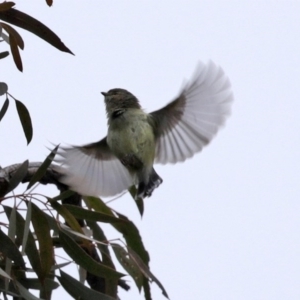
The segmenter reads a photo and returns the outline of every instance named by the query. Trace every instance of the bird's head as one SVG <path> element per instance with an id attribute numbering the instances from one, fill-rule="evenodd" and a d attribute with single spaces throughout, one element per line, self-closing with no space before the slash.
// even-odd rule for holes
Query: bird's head
<path id="1" fill-rule="evenodd" d="M 136 108 L 140 109 L 141 107 L 137 98 L 132 94 L 126 90 L 124 89 L 118 88 L 114 88 L 116 89 L 112 89 L 107 92 L 101 92 L 104 96 L 105 98 L 106 110 L 108 114 L 110 114 L 116 110 L 132 108 Z"/>

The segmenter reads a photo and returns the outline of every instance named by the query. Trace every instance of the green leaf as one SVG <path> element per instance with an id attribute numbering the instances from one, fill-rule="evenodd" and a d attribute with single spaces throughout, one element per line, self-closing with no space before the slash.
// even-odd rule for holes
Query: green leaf
<path id="1" fill-rule="evenodd" d="M 65 263 L 57 264 L 53 266 L 52 266 L 51 270 L 53 271 L 54 270 L 60 269 L 72 263 L 73 262 L 67 262 Z"/>
<path id="2" fill-rule="evenodd" d="M 9 187 L 7 193 L 8 193 L 13 190 L 20 184 L 27 174 L 28 168 L 28 160 L 27 160 L 22 163 L 22 164 L 15 172 L 12 177 L 9 181 Z"/>
<path id="3" fill-rule="evenodd" d="M 16 265 L 22 267 L 20 268 L 25 269 L 25 263 L 23 257 L 15 243 L 1 230 L 0 231 L 0 252 L 4 254 L 4 255 L 12 260 Z"/>
<path id="4" fill-rule="evenodd" d="M 58 275 L 57 277 L 60 283 L 64 288 L 74 299 L 78 299 L 78 298 L 80 294 L 80 299 L 85 300 L 116 300 L 116 299 L 96 291 L 89 288 L 85 286 L 81 283 L 70 276 L 66 273 L 62 271 L 60 271 L 60 278 Z"/>
<path id="5" fill-rule="evenodd" d="M 119 222 L 124 223 L 124 220 L 122 220 L 114 216 L 109 215 L 104 213 L 92 211 L 73 205 L 67 204 L 62 205 L 67 208 L 72 214 L 75 218 L 87 220 L 92 221 L 97 221 L 107 223 L 116 223 L 114 222 L 121 223 Z"/>
<path id="6" fill-rule="evenodd" d="M 124 238 L 126 241 L 127 245 L 137 253 L 142 259 L 145 264 L 148 265 L 149 261 L 150 260 L 149 255 L 145 248 L 140 235 L 139 231 L 133 222 L 132 222 L 125 216 L 121 214 L 116 212 L 120 219 L 121 219 L 127 222 L 125 223 L 116 223 L 111 225 L 117 230 L 122 233 Z"/>
<path id="7" fill-rule="evenodd" d="M 29 300 L 41 300 L 41 299 L 36 297 L 32 294 L 21 284 L 17 281 L 15 283 L 18 289 L 20 294 L 24 299 Z"/>
<path id="8" fill-rule="evenodd" d="M 99 198 L 93 197 L 82 197 L 86 203 L 88 207 L 92 208 L 98 212 L 104 213 L 111 216 L 115 217 L 115 214 L 117 215 L 119 220 L 124 222 L 114 222 L 110 224 L 118 231 L 122 233 L 124 238 L 126 241 L 128 246 L 132 248 L 143 260 L 147 266 L 149 262 L 149 255 L 145 248 L 143 244 L 142 239 L 136 226 L 128 218 L 121 214 L 116 212 L 114 214 L 110 208 Z"/>
<path id="9" fill-rule="evenodd" d="M 79 233 L 84 234 L 84 233 L 81 227 L 76 219 L 65 207 L 61 205 L 57 202 L 50 199 L 49 200 L 51 205 L 65 220 L 70 228 Z M 83 239 L 81 239 L 81 242 L 87 247 L 89 246 L 89 242 L 87 240 Z"/>
<path id="10" fill-rule="evenodd" d="M 48 168 L 52 162 L 57 152 L 57 150 L 59 146 L 57 145 L 50 153 L 46 158 L 38 169 L 32 177 L 27 187 L 27 191 L 30 188 L 44 176 Z"/>
<path id="11" fill-rule="evenodd" d="M 15 4 L 14 2 L 9 2 L 11 1 L 5 2 L 7 1 L 0 3 L 0 11 L 4 11 L 9 9 L 13 7 Z"/>
<path id="12" fill-rule="evenodd" d="M 9 101 L 7 97 L 1 109 L 0 114 L 0 121 L 1 121 L 5 114 L 9 106 Z"/>
<path id="13" fill-rule="evenodd" d="M 50 199 L 50 201 L 54 201 L 54 202 L 59 200 L 63 200 L 70 197 L 71 196 L 75 194 L 75 192 L 70 190 L 67 190 L 63 192 L 57 196 Z"/>
<path id="14" fill-rule="evenodd" d="M 96 243 L 98 248 L 101 253 L 102 259 L 102 263 L 107 266 L 115 270 L 117 270 L 116 269 L 112 260 L 109 249 L 108 245 L 106 245 L 102 244 L 104 242 L 108 241 L 103 231 L 99 225 L 95 222 L 90 221 L 86 220 L 88 227 L 92 230 L 93 234 L 93 238 L 97 240 L 103 242 L 101 243 L 101 244 Z M 105 282 L 105 292 L 107 295 L 114 296 L 117 294 L 117 280 L 106 279 Z"/>
<path id="15" fill-rule="evenodd" d="M 11 39 L 11 35 L 14 38 L 18 46 L 23 50 L 24 48 L 24 42 L 22 38 L 18 32 L 12 27 L 9 25 L 2 22 L 0 22 L 0 26 L 7 31 Z"/>
<path id="16" fill-rule="evenodd" d="M 110 253 L 108 245 L 110 244 L 104 245 L 103 243 L 107 242 L 107 239 L 103 231 L 99 225 L 95 221 L 91 221 L 87 220 L 87 224 L 90 229 L 92 230 L 93 234 L 93 238 L 98 241 L 102 242 L 101 244 L 97 243 L 97 246 L 102 256 L 102 260 L 103 264 L 104 264 L 114 269 L 115 269 Z"/>
<path id="17" fill-rule="evenodd" d="M 25 278 L 17 280 L 27 289 L 41 290 L 42 288 L 42 286 L 39 279 L 37 278 Z M 47 288 L 48 290 L 52 290 L 58 288 L 60 285 L 52 279 L 46 278 L 44 284 Z"/>
<path id="18" fill-rule="evenodd" d="M 133 250 L 128 247 L 128 254 L 133 261 L 134 261 L 146 278 L 150 279 L 156 283 L 160 288 L 161 289 L 164 296 L 169 299 L 166 291 L 163 286 L 157 278 L 153 275 L 148 266 L 146 266 L 144 262 L 142 260 Z"/>
<path id="19" fill-rule="evenodd" d="M 20 295 L 18 291 L 16 289 L 12 280 L 9 283 L 8 289 L 5 288 L 5 279 L 2 279 L 0 276 L 0 291 L 4 292 L 2 293 L 8 295 L 15 297 L 20 297 Z"/>
<path id="20" fill-rule="evenodd" d="M 52 6 L 53 2 L 53 0 L 46 0 L 47 5 L 50 7 Z"/>
<path id="21" fill-rule="evenodd" d="M 37 239 L 39 244 L 39 248 L 40 258 L 42 263 L 41 268 L 42 266 L 42 271 L 39 278 L 43 281 L 47 276 L 54 262 L 53 255 L 53 249 L 52 240 L 50 234 L 50 228 L 47 220 L 40 208 L 33 203 L 31 203 L 32 209 L 32 222 Z"/>
<path id="22" fill-rule="evenodd" d="M 24 255 L 26 247 L 28 236 L 30 228 L 30 224 L 32 212 L 32 208 L 31 201 L 29 201 L 27 208 L 26 220 L 25 221 L 24 231 L 22 243 L 22 254 Z"/>
<path id="23" fill-rule="evenodd" d="M 49 43 L 56 48 L 62 51 L 72 54 L 71 50 L 66 47 L 55 33 L 46 26 L 39 21 L 32 17 L 18 10 L 12 8 L 5 11 L 0 11 L 0 19 L 24 29 L 29 31 Z"/>
<path id="24" fill-rule="evenodd" d="M 26 245 L 25 252 L 27 256 L 32 267 L 36 273 L 39 278 L 41 277 L 42 271 L 41 263 L 39 253 L 36 246 L 35 240 L 31 231 L 29 231 Z M 23 237 L 25 222 L 22 216 L 16 211 L 16 233 L 18 240 L 22 241 Z M 12 213 L 12 208 L 7 206 L 3 205 L 3 207 L 7 216 L 9 219 Z"/>
<path id="25" fill-rule="evenodd" d="M 16 106 L 20 121 L 28 144 L 29 144 L 32 138 L 33 134 L 32 122 L 31 121 L 30 115 L 25 105 L 20 101 L 15 99 Z"/>
<path id="26" fill-rule="evenodd" d="M 59 231 L 59 239 L 62 246 L 66 252 L 76 263 L 89 272 L 97 276 L 110 279 L 118 279 L 124 275 L 96 261 L 83 250 L 72 238 L 62 231 Z M 91 243 L 90 247 L 93 246 Z"/>
<path id="27" fill-rule="evenodd" d="M 139 290 L 140 291 L 143 284 L 143 274 L 141 270 L 137 264 L 136 264 L 135 260 L 131 258 L 128 253 L 124 248 L 117 244 L 113 243 L 111 243 L 112 248 L 119 262 L 122 266 L 134 280 Z"/>
<path id="28" fill-rule="evenodd" d="M 5 271 L 0 268 L 0 276 L 7 278 L 7 279 L 11 279 L 11 278 Z"/>
<path id="29" fill-rule="evenodd" d="M 144 211 L 144 202 L 142 198 L 135 199 L 135 197 L 137 193 L 137 189 L 134 185 L 132 186 L 127 190 L 130 192 L 130 193 L 134 201 L 137 206 L 138 209 L 141 216 L 142 218 Z"/>
<path id="30" fill-rule="evenodd" d="M 15 241 L 16 231 L 16 207 L 14 206 L 10 215 L 9 219 L 8 238 L 13 242 Z M 7 258 L 5 262 L 5 271 L 7 274 L 11 274 L 11 271 L 12 263 L 11 259 Z M 9 280 L 5 279 L 5 289 L 8 289 L 9 284 Z"/>
<path id="31" fill-rule="evenodd" d="M 21 58 L 19 51 L 18 44 L 14 36 L 10 34 L 9 37 L 9 42 L 11 51 L 15 64 L 19 71 L 23 72 L 23 66 Z"/>
<path id="32" fill-rule="evenodd" d="M 9 54 L 9 52 L 7 51 L 2 51 L 4 52 L 0 52 L 0 59 L 2 59 L 8 56 Z"/>
<path id="33" fill-rule="evenodd" d="M 91 208 L 92 208 L 96 211 L 104 213 L 108 215 L 115 216 L 111 209 L 111 208 L 108 207 L 100 198 L 96 197 L 88 196 L 84 196 L 83 199 L 88 207 Z"/>
<path id="34" fill-rule="evenodd" d="M 5 95 L 3 94 L 7 93 L 8 89 L 8 85 L 4 82 L 0 82 L 0 96 Z"/>

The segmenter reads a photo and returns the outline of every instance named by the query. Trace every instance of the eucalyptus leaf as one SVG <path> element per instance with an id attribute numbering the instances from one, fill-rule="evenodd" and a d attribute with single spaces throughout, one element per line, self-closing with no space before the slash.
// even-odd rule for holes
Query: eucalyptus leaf
<path id="1" fill-rule="evenodd" d="M 41 262 L 42 271 L 40 275 L 40 279 L 43 280 L 46 278 L 51 268 L 54 263 L 53 256 L 53 249 L 52 240 L 50 234 L 50 228 L 47 220 L 45 216 L 43 211 L 33 203 L 31 203 L 32 209 L 32 222 L 34 229 L 39 245 L 39 250 Z"/>
<path id="2" fill-rule="evenodd" d="M 42 271 L 40 256 L 36 246 L 35 240 L 31 231 L 29 231 L 26 245 L 25 252 L 28 258 L 33 269 L 39 278 L 41 277 Z M 23 238 L 25 222 L 23 218 L 20 213 L 16 211 L 16 232 L 17 238 L 22 242 Z M 3 205 L 3 207 L 8 218 L 13 214 L 13 210 L 11 207 Z"/>
<path id="3" fill-rule="evenodd" d="M 112 248 L 119 262 L 122 266 L 134 280 L 139 290 L 140 291 L 143 284 L 143 273 L 140 268 L 124 248 L 118 244 L 114 243 L 111 243 Z"/>
<path id="4" fill-rule="evenodd" d="M 7 93 L 8 89 L 8 85 L 4 82 L 0 82 L 0 96 L 1 96 Z"/>
<path id="5" fill-rule="evenodd" d="M 1 109 L 0 114 L 0 122 L 6 113 L 9 106 L 9 100 L 7 97 Z"/>
<path id="6" fill-rule="evenodd" d="M 124 275 L 96 261 L 90 256 L 70 237 L 62 231 L 60 231 L 59 234 L 60 243 L 68 255 L 79 265 L 84 268 L 89 272 L 97 276 L 110 279 L 118 279 Z"/>
<path id="7" fill-rule="evenodd" d="M 25 263 L 23 257 L 18 248 L 16 244 L 1 230 L 0 231 L 0 252 L 13 261 L 15 265 L 20 267 L 23 269 L 25 269 Z"/>
<path id="8" fill-rule="evenodd" d="M 13 190 L 20 184 L 27 174 L 28 170 L 28 166 L 29 164 L 28 160 L 27 160 L 22 163 L 22 164 L 15 172 L 12 177 L 9 181 L 9 188 L 7 192 L 8 193 Z"/>
<path id="9" fill-rule="evenodd" d="M 2 59 L 8 56 L 9 56 L 9 52 L 7 51 L 2 51 L 4 52 L 0 52 L 0 59 Z"/>
<path id="10" fill-rule="evenodd" d="M 104 294 L 91 289 L 87 287 L 66 273 L 62 271 L 60 271 L 60 278 L 58 275 L 57 277 L 59 281 L 64 288 L 74 299 L 78 299 L 79 294 L 80 295 L 80 299 L 85 300 L 116 300 L 116 298 L 113 298 Z"/>
<path id="11" fill-rule="evenodd" d="M 15 100 L 16 106 L 20 121 L 28 144 L 29 144 L 32 139 L 33 133 L 33 131 L 31 119 L 29 112 L 24 104 L 20 101 L 16 99 Z"/>
<path id="12" fill-rule="evenodd" d="M 59 145 L 57 145 L 46 158 L 38 169 L 32 177 L 27 187 L 27 191 L 30 188 L 44 176 L 48 168 L 52 162 L 57 152 L 58 146 Z"/>

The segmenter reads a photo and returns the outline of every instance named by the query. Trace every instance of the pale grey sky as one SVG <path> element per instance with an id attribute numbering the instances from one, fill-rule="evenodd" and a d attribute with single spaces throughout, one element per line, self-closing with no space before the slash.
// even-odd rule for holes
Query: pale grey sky
<path id="1" fill-rule="evenodd" d="M 151 269 L 165 287 L 171 299 L 235 300 L 272 299 L 299 299 L 300 261 L 300 198 L 299 179 L 300 83 L 300 1 L 62 1 L 54 0 L 54 6 L 49 9 L 43 1 L 17 1 L 17 8 L 34 16 L 55 31 L 76 56 L 72 56 L 58 51 L 31 34 L 18 29 L 25 41 L 25 49 L 22 53 L 24 69 L 23 75 L 15 69 L 11 58 L 1 60 L 3 73 L 0 80 L 7 82 L 11 94 L 25 103 L 31 114 L 34 127 L 33 142 L 27 147 L 13 104 L 1 122 L 0 131 L 3 143 L 0 149 L 1 167 L 26 160 L 39 161 L 44 160 L 49 142 L 79 144 L 97 141 L 106 134 L 106 117 L 101 92 L 117 87 L 126 88 L 139 98 L 147 112 L 159 108 L 176 96 L 184 79 L 190 77 L 198 61 L 212 60 L 222 66 L 231 81 L 235 97 L 232 115 L 214 141 L 199 154 L 182 164 L 156 167 L 164 182 L 146 202 L 145 214 L 142 221 L 132 200 L 128 195 L 110 204 L 136 222 L 151 257 Z M 134 300 L 141 299 L 134 283 L 130 282 L 131 292 L 120 292 L 121 300 Z M 153 300 L 165 299 L 156 285 L 152 284 Z M 53 189 L 41 187 L 40 191 L 53 195 L 57 192 Z M 120 237 L 116 232 L 110 230 L 110 238 Z"/>

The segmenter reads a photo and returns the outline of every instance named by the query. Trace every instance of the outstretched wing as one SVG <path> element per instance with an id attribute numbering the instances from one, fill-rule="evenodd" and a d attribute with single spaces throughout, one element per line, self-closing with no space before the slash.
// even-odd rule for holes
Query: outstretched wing
<path id="1" fill-rule="evenodd" d="M 111 152 L 106 142 L 106 137 L 98 142 L 79 147 L 61 147 L 58 152 L 60 158 L 56 161 L 61 163 L 58 171 L 63 174 L 61 181 L 75 191 L 82 195 L 99 196 L 112 196 L 120 193 L 129 188 L 133 183 L 132 177 L 126 168 L 121 163 Z"/>
<path id="2" fill-rule="evenodd" d="M 156 153 L 155 162 L 163 164 L 181 162 L 191 157 L 197 152 L 201 151 L 203 147 L 209 143 L 223 124 L 230 113 L 231 104 L 233 100 L 233 94 L 231 90 L 231 85 L 228 78 L 220 67 L 211 61 L 207 64 L 199 63 L 194 76 L 191 81 L 186 84 L 177 98 L 161 109 L 150 113 L 150 122 L 152 122 L 156 140 Z"/>

